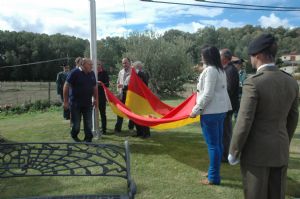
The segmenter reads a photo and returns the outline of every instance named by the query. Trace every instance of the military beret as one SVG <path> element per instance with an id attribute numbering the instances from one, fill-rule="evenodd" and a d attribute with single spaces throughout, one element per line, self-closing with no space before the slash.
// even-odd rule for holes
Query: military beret
<path id="1" fill-rule="evenodd" d="M 271 46 L 275 41 L 275 40 L 274 36 L 268 33 L 263 33 L 257 37 L 252 41 L 250 43 L 248 49 L 248 54 L 250 55 L 254 55 Z"/>

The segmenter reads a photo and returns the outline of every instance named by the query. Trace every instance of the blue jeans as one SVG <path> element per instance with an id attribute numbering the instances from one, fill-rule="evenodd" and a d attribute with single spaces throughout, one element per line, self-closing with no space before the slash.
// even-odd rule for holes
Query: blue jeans
<path id="1" fill-rule="evenodd" d="M 85 107 L 81 107 L 72 104 L 70 108 L 71 110 L 71 117 L 72 125 L 71 134 L 72 138 L 77 138 L 80 131 L 81 116 L 81 114 L 83 118 L 84 130 L 85 135 L 84 140 L 87 141 L 91 141 L 93 137 L 92 130 L 92 106 Z"/>
<path id="2" fill-rule="evenodd" d="M 223 137 L 222 139 L 223 133 L 223 124 L 226 113 L 219 113 L 217 114 L 209 114 L 201 115 L 201 120 L 200 122 L 202 130 L 208 149 L 209 160 L 208 179 L 209 181 L 215 184 L 220 184 L 221 180 L 220 173 L 220 168 L 223 151 L 223 142 L 222 144 Z"/>

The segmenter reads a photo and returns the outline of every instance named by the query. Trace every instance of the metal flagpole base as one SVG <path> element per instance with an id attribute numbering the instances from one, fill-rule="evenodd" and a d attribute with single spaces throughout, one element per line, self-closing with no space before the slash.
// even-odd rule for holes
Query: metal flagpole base
<path id="1" fill-rule="evenodd" d="M 99 140 L 101 138 L 102 134 L 102 132 L 98 129 L 93 131 L 92 130 L 93 135 L 93 139 Z"/>
<path id="2" fill-rule="evenodd" d="M 92 118 L 93 122 L 92 124 L 93 124 L 92 130 L 93 138 L 97 140 L 102 136 L 102 132 L 99 130 L 98 119 L 98 109 L 95 108 L 95 105 L 93 108 Z"/>

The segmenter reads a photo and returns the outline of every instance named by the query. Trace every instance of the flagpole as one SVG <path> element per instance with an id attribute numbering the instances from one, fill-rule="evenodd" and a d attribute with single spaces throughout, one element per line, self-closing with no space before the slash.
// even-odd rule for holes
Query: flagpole
<path id="1" fill-rule="evenodd" d="M 96 23 L 96 4 L 95 0 L 90 0 L 90 57 L 93 63 L 93 70 L 95 74 L 96 81 L 96 85 L 98 85 L 97 72 L 97 50 L 96 46 L 97 42 Z M 98 112 L 98 108 L 93 107 L 93 113 L 92 117 L 93 121 L 93 129 L 92 129 L 95 139 L 98 139 L 100 135 L 99 126 L 99 122 L 98 117 L 99 113 Z"/>

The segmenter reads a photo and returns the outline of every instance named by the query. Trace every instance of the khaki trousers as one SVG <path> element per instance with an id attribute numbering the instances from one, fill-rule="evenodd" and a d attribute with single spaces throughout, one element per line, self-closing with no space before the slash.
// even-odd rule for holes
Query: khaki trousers
<path id="1" fill-rule="evenodd" d="M 287 166 L 277 167 L 265 167 L 257 166 L 246 164 L 241 163 L 241 170 L 243 181 L 244 193 L 245 199 L 284 199 L 285 197 L 286 182 L 287 170 Z"/>

